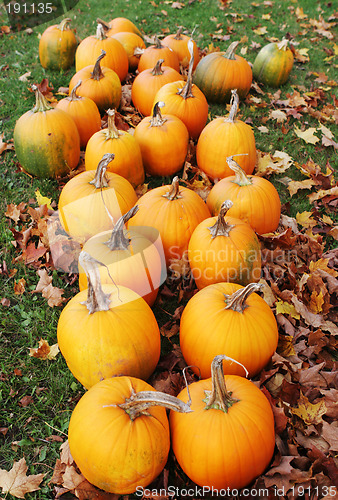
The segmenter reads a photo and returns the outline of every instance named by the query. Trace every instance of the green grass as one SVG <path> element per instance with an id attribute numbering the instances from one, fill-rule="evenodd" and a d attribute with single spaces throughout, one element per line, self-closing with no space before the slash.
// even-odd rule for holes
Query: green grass
<path id="1" fill-rule="evenodd" d="M 60 442 L 46 439 L 56 434 L 65 440 L 70 414 L 83 389 L 70 373 L 61 354 L 54 361 L 42 361 L 28 355 L 28 347 L 37 347 L 40 337 L 52 344 L 56 342 L 56 327 L 61 308 L 50 308 L 40 294 L 33 293 L 39 278 L 35 269 L 15 261 L 19 254 L 11 243 L 13 237 L 9 227 L 16 228 L 4 215 L 7 204 L 33 200 L 37 189 L 57 203 L 61 186 L 57 181 L 33 179 L 19 171 L 14 151 L 6 151 L 0 157 L 1 202 L 0 207 L 0 263 L 5 262 L 9 271 L 18 270 L 13 278 L 4 272 L 0 274 L 0 299 L 7 298 L 11 307 L 0 305 L 0 426 L 9 429 L 5 435 L 0 432 L 0 468 L 9 470 L 15 461 L 25 455 L 30 474 L 47 473 L 41 491 L 25 496 L 30 499 L 51 499 L 52 491 L 48 483 L 59 452 Z M 172 9 L 170 1 L 86 1 L 81 0 L 69 14 L 80 39 L 95 33 L 96 17 L 108 20 L 120 16 L 129 17 L 147 36 L 175 32 L 180 24 L 190 32 L 196 25 L 195 38 L 200 48 L 205 49 L 210 43 L 224 51 L 233 40 L 244 40 L 238 48 L 247 47 L 246 59 L 253 64 L 258 49 L 252 47 L 252 41 L 263 46 L 273 37 L 280 38 L 288 34 L 298 48 L 309 49 L 309 62 L 302 64 L 296 62 L 288 82 L 281 90 L 281 101 L 297 89 L 300 93 L 322 87 L 323 99 L 315 109 L 321 110 L 324 104 L 332 104 L 337 88 L 316 82 L 312 72 L 325 73 L 329 81 L 334 79 L 337 69 L 336 60 L 325 61 L 327 49 L 334 50 L 334 41 L 319 35 L 309 23 L 310 18 L 318 20 L 320 15 L 327 23 L 333 13 L 333 4 L 329 2 L 284 0 L 267 4 L 262 1 L 253 2 L 249 0 L 233 1 L 222 11 L 217 0 L 186 2 L 182 9 Z M 34 106 L 34 96 L 29 90 L 31 83 L 37 83 L 46 77 L 55 90 L 67 86 L 74 73 L 74 68 L 61 73 L 44 70 L 39 63 L 38 54 L 39 36 L 47 26 L 42 24 L 30 34 L 23 32 L 4 34 L 0 36 L 0 92 L 0 129 L 7 141 L 12 138 L 16 119 Z M 308 144 L 296 137 L 293 131 L 293 126 L 318 127 L 319 121 L 306 113 L 299 119 L 290 118 L 288 124 L 289 131 L 285 136 L 280 125 L 270 120 L 265 123 L 269 130 L 267 135 L 257 129 L 275 106 L 270 103 L 275 90 L 263 88 L 264 94 L 250 93 L 267 104 L 265 108 L 241 103 L 240 110 L 241 119 L 250 120 L 255 134 L 257 148 L 264 152 L 286 151 L 300 166 L 310 158 L 324 168 L 327 161 L 337 170 L 336 153 L 332 147 Z M 289 216 L 312 208 L 307 199 L 308 191 L 301 191 L 291 199 L 287 187 L 279 180 L 285 176 L 298 180 L 305 178 L 295 167 L 280 176 L 276 175 L 270 177 L 279 192 L 283 204 L 290 204 Z M 77 290 L 76 284 L 72 284 L 60 273 L 53 271 L 53 285 L 65 288 L 65 297 L 71 297 Z M 14 294 L 14 283 L 21 278 L 26 279 L 26 291 L 22 296 Z M 210 117 L 227 114 L 225 107 L 212 105 L 210 109 Z M 170 317 L 159 308 L 154 309 L 160 325 Z M 299 21 L 294 13 L 296 7 L 302 7 L 308 19 Z M 267 26 L 268 33 L 264 36 L 256 35 L 253 30 L 260 26 Z M 333 122 L 323 123 L 329 127 L 337 141 L 337 127 Z M 24 408 L 20 403 L 24 396 L 32 396 L 32 402 Z M 231 36 L 230 40 L 222 41 L 212 37 L 216 33 Z M 165 179 L 150 180 L 150 186 L 169 182 Z M 176 305 L 174 301 L 164 308 L 170 313 L 174 312 Z M 170 350 L 172 343 L 166 339 L 163 343 L 165 351 Z M 28 81 L 20 81 L 19 77 L 31 71 Z M 267 14 L 271 15 L 270 21 L 261 17 Z M 4 16 L 0 24 L 8 24 Z M 329 245 L 334 244 L 331 237 Z"/>

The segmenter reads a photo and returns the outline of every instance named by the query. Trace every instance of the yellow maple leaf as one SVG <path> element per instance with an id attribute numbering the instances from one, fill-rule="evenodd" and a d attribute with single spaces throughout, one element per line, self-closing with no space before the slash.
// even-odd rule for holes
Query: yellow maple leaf
<path id="1" fill-rule="evenodd" d="M 253 30 L 254 33 L 260 36 L 262 36 L 266 34 L 267 32 L 267 27 L 265 26 L 261 26 L 263 27 L 258 27 L 258 28 Z"/>
<path id="2" fill-rule="evenodd" d="M 291 197 L 298 192 L 299 189 L 310 189 L 315 185 L 315 181 L 312 179 L 304 179 L 306 180 L 298 181 L 293 181 L 293 180 L 289 182 L 287 187 L 289 191 Z"/>
<path id="3" fill-rule="evenodd" d="M 309 306 L 310 310 L 316 314 L 321 313 L 323 310 L 324 299 L 322 291 L 321 290 L 318 294 L 315 290 L 313 290 L 310 298 L 310 302 Z"/>
<path id="4" fill-rule="evenodd" d="M 276 304 L 276 314 L 285 314 L 290 315 L 294 318 L 296 319 L 300 319 L 300 315 L 296 310 L 295 306 L 294 305 L 284 301 L 279 300 Z"/>
<path id="5" fill-rule="evenodd" d="M 315 404 L 310 403 L 308 399 L 304 396 L 302 392 L 300 392 L 300 397 L 298 403 L 298 408 L 291 408 L 292 413 L 296 415 L 302 419 L 305 424 L 309 425 L 314 424 L 318 424 L 322 422 L 322 417 L 326 412 L 327 410 L 324 399 Z"/>
<path id="6" fill-rule="evenodd" d="M 296 17 L 299 19 L 303 19 L 307 18 L 307 16 L 304 12 L 302 7 L 297 7 L 296 10 Z"/>
<path id="7" fill-rule="evenodd" d="M 312 273 L 319 269 L 324 271 L 333 276 L 336 277 L 338 276 L 338 272 L 333 269 L 334 268 L 329 268 L 328 265 L 329 259 L 322 258 L 316 261 L 311 261 L 309 265 L 309 269 L 311 273 Z"/>
<path id="8" fill-rule="evenodd" d="M 312 218 L 312 212 L 309 212 L 305 211 L 301 213 L 297 212 L 296 217 L 297 222 L 302 226 L 306 228 L 313 227 L 317 224 L 317 221 Z"/>
<path id="9" fill-rule="evenodd" d="M 297 136 L 305 141 L 306 143 L 315 144 L 319 141 L 319 138 L 313 134 L 316 132 L 316 128 L 312 127 L 311 127 L 306 130 L 302 131 L 295 125 L 294 129 Z"/>
<path id="10" fill-rule="evenodd" d="M 284 336 L 280 336 L 278 343 L 278 348 L 277 350 L 280 355 L 284 357 L 289 357 L 295 355 L 296 353 L 294 349 L 293 342 L 293 337 L 288 335 L 287 336 L 283 335 Z"/>
<path id="11" fill-rule="evenodd" d="M 53 210 L 53 209 L 51 206 L 52 199 L 44 196 L 41 193 L 39 189 L 38 188 L 35 192 L 35 196 L 38 204 L 39 206 L 43 205 L 47 205 L 47 208 Z"/>
<path id="12" fill-rule="evenodd" d="M 50 347 L 47 341 L 43 339 L 40 339 L 38 348 L 29 348 L 29 356 L 45 360 L 45 359 L 54 360 L 58 353 L 59 353 L 59 349 L 58 344 L 55 344 L 51 346 Z"/>

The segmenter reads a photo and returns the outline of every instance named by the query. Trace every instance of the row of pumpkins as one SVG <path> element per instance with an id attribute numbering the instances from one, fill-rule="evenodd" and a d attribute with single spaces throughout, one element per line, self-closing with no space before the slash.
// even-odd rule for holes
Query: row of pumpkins
<path id="1" fill-rule="evenodd" d="M 157 40 L 151 65 L 142 67 L 147 50 L 137 28 L 128 20 L 116 18 L 105 33 L 101 22 L 96 36 L 83 40 L 77 49 L 67 20 L 46 30 L 40 40 L 40 62 L 45 67 L 67 68 L 76 59 L 76 73 L 70 83 L 70 96 L 52 107 L 35 86 L 36 107 L 18 120 L 14 133 L 16 154 L 24 169 L 33 175 L 56 177 L 76 168 L 80 147 L 85 149 L 85 170 L 67 182 L 60 193 L 59 216 L 64 230 L 81 245 L 79 260 L 79 293 L 70 300 L 61 313 L 57 330 L 58 344 L 70 370 L 87 390 L 74 409 L 69 426 L 69 443 L 72 454 L 83 475 L 93 484 L 106 491 L 124 495 L 149 485 L 164 468 L 171 445 L 179 464 L 190 479 L 199 485 L 216 489 L 239 489 L 249 484 L 266 469 L 273 455 L 275 442 L 273 414 L 268 399 L 246 376 L 253 377 L 263 369 L 276 349 L 278 338 L 277 324 L 271 309 L 258 294 L 261 268 L 260 244 L 256 235 L 274 231 L 278 225 L 281 207 L 278 193 L 268 180 L 252 175 L 255 161 L 255 141 L 250 127 L 235 118 L 240 99 L 249 91 L 252 77 L 248 63 L 234 54 L 234 44 L 225 55 L 215 53 L 200 59 L 192 39 L 179 33 L 171 38 L 176 42 L 185 40 L 186 51 L 179 61 L 189 67 L 186 81 L 174 68 L 176 79 L 155 91 L 150 79 L 159 80 L 171 68 L 162 52 L 162 44 Z M 159 327 L 152 308 L 169 266 L 184 259 L 188 262 L 198 290 L 185 307 L 180 322 L 180 346 L 186 362 L 201 379 L 187 387 L 176 398 L 156 391 L 146 382 L 157 366 L 161 347 Z M 205 204 L 196 192 L 180 185 L 177 176 L 171 184 L 152 189 L 138 199 L 133 188 L 144 181 L 144 170 L 151 175 L 173 175 L 182 168 L 187 152 L 189 137 L 197 141 L 197 163 L 211 179 L 221 179 L 212 189 Z M 132 100 L 142 115 L 146 115 L 131 134 L 117 129 L 114 114 L 121 97 L 121 80 L 137 67 L 139 72 L 132 85 Z M 248 74 L 242 81 L 232 81 L 241 71 L 236 69 L 226 91 L 219 89 L 226 79 L 223 74 L 218 80 L 211 74 L 209 59 L 218 57 L 230 64 L 243 64 Z M 223 102 L 231 101 L 230 116 L 213 120 L 206 126 L 210 96 Z M 107 49 L 110 40 L 123 45 L 127 60 L 122 71 L 115 61 L 113 70 L 107 63 L 116 56 L 117 49 Z M 108 127 L 102 131 L 100 113 L 108 112 Z M 97 87 L 90 99 L 85 93 L 86 83 Z M 171 88 L 172 96 L 173 108 L 168 109 L 170 99 L 165 88 Z M 110 90 L 110 102 L 103 90 L 105 82 Z M 278 51 L 289 54 L 285 43 Z M 203 85 L 209 78 L 211 93 Z M 60 39 L 65 45 L 59 54 Z M 124 28 L 114 35 L 117 25 Z"/>

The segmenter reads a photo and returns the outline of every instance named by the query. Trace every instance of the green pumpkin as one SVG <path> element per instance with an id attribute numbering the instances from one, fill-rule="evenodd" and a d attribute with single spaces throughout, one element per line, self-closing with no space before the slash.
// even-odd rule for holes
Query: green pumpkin
<path id="1" fill-rule="evenodd" d="M 286 82 L 293 66 L 294 59 L 292 51 L 288 46 L 288 40 L 283 40 L 278 43 L 274 42 L 270 43 L 262 48 L 256 57 L 253 66 L 253 75 L 256 80 L 269 86 L 277 88 L 278 87 Z"/>

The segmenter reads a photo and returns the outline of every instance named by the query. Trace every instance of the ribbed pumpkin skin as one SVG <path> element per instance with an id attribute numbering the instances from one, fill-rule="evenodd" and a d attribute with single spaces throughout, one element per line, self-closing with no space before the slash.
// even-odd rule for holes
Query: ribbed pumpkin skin
<path id="1" fill-rule="evenodd" d="M 101 68 L 104 78 L 97 80 L 90 78 L 95 65 L 89 65 L 76 73 L 72 78 L 69 84 L 69 93 L 81 79 L 82 83 L 77 92 L 78 95 L 92 99 L 96 104 L 101 113 L 112 107 L 116 108 L 119 106 L 122 94 L 122 88 L 120 80 L 115 71 L 103 66 Z"/>
<path id="2" fill-rule="evenodd" d="M 161 258 L 155 245 L 139 232 L 136 230 L 130 229 L 125 236 L 131 240 L 127 250 L 110 250 L 106 243 L 109 241 L 112 231 L 107 231 L 98 234 L 89 239 L 83 246 L 83 250 L 87 252 L 97 260 L 105 264 L 108 267 L 100 266 L 99 270 L 102 284 L 114 284 L 118 286 L 122 285 L 133 290 L 141 296 L 152 307 L 157 297 L 159 285 L 161 284 L 162 266 Z M 79 264 L 79 287 L 81 291 L 87 288 L 87 280 L 85 272 Z"/>
<path id="3" fill-rule="evenodd" d="M 42 66 L 47 69 L 61 70 L 70 68 L 74 64 L 77 41 L 74 33 L 68 26 L 70 19 L 65 23 L 58 25 L 49 26 L 43 33 L 39 42 L 39 58 Z"/>
<path id="4" fill-rule="evenodd" d="M 224 200 L 228 199 L 233 202 L 233 206 L 228 210 L 227 215 L 240 219 L 250 224 L 254 231 L 259 234 L 263 234 L 275 231 L 279 223 L 281 212 L 281 202 L 277 191 L 273 185 L 266 179 L 254 175 L 248 176 L 252 183 L 251 185 L 245 185 L 241 186 L 234 181 L 236 176 L 232 175 L 221 180 L 212 187 L 207 199 L 207 205 L 212 215 L 218 215 L 222 204 Z"/>
<path id="5" fill-rule="evenodd" d="M 37 177 L 46 178 L 54 178 L 67 174 L 78 165 L 80 156 L 80 139 L 78 131 L 72 118 L 65 111 L 58 109 L 48 109 L 47 111 L 35 112 L 32 110 L 28 111 L 17 120 L 14 131 L 14 144 L 16 153 L 18 160 L 26 172 Z"/>
<path id="6" fill-rule="evenodd" d="M 269 86 L 276 88 L 280 86 L 286 82 L 292 69 L 294 60 L 293 54 L 290 48 L 286 47 L 285 49 L 279 49 L 277 43 L 273 42 L 262 48 L 256 57 L 253 66 L 253 75 L 255 79 Z"/>
<path id="7" fill-rule="evenodd" d="M 196 68 L 193 78 L 194 82 L 204 94 L 209 102 L 221 103 L 230 103 L 231 89 L 236 89 L 240 99 L 244 99 L 248 93 L 250 89 L 252 81 L 252 71 L 250 66 L 246 60 L 240 56 L 236 55 L 234 60 L 224 57 L 225 52 L 215 52 L 207 55 L 200 60 Z"/>
<path id="8" fill-rule="evenodd" d="M 61 109 L 69 114 L 73 119 L 77 127 L 80 137 L 80 148 L 84 149 L 90 137 L 101 128 L 101 118 L 99 110 L 94 101 L 88 97 L 80 96 L 81 97 L 73 100 L 67 98 L 61 99 L 57 104 L 56 108 Z"/>
<path id="9" fill-rule="evenodd" d="M 203 380 L 190 384 L 189 389 L 192 402 L 191 407 L 192 413 L 182 414 L 171 411 L 169 419 L 170 425 L 172 449 L 182 469 L 196 484 L 216 489 L 240 489 L 250 484 L 252 480 L 262 474 L 267 467 L 273 455 L 275 443 L 274 420 L 270 404 L 262 392 L 249 380 L 233 375 L 224 375 L 226 387 L 232 398 L 239 400 L 226 413 L 220 410 L 212 409 L 205 410 L 205 391 L 210 391 L 212 387 L 211 379 Z M 188 402 L 187 390 L 185 388 L 177 397 L 183 401 Z"/>
<path id="10" fill-rule="evenodd" d="M 177 34 L 170 34 L 165 37 L 162 41 L 163 45 L 165 45 L 169 47 L 177 53 L 179 60 L 180 64 L 184 67 L 188 67 L 190 59 L 190 54 L 188 48 L 188 44 L 189 40 L 192 40 L 193 44 L 194 62 L 193 69 L 195 69 L 200 59 L 199 52 L 196 42 L 188 36 L 184 34 L 180 34 L 180 39 L 175 38 Z"/>
<path id="11" fill-rule="evenodd" d="M 234 122 L 226 121 L 224 118 L 220 117 L 214 119 L 205 126 L 199 137 L 196 150 L 196 157 L 198 166 L 202 170 L 212 179 L 218 179 L 233 175 L 233 172 L 229 167 L 226 160 L 228 156 L 240 154 L 248 154 L 245 156 L 239 156 L 235 159 L 241 167 L 247 174 L 251 174 L 254 169 L 256 161 L 256 148 L 254 135 L 251 127 L 242 121 L 235 119 Z"/>
<path id="12" fill-rule="evenodd" d="M 180 119 L 173 115 L 163 115 L 163 119 L 167 121 L 161 126 L 150 126 L 152 117 L 145 117 L 134 129 L 134 137 L 138 143 L 141 151 L 142 159 L 145 170 L 148 174 L 156 176 L 169 176 L 179 171 L 183 166 L 188 150 L 189 134 L 187 128 Z"/>
<path id="13" fill-rule="evenodd" d="M 229 236 L 221 235 L 212 239 L 209 228 L 216 223 L 217 217 L 209 218 L 203 221 L 197 226 L 192 235 L 189 242 L 188 254 L 191 271 L 199 290 L 211 284 L 222 282 L 234 282 L 244 286 L 251 282 L 255 282 L 259 281 L 261 272 L 261 257 L 260 244 L 253 230 L 247 223 L 236 218 L 230 217 L 226 215 L 224 218 L 228 224 L 236 226 L 229 231 Z"/>
<path id="14" fill-rule="evenodd" d="M 82 243 L 92 236 L 98 233 L 112 228 L 112 222 L 107 213 L 104 203 L 114 219 L 117 220 L 124 214 L 133 207 L 137 200 L 136 194 L 130 183 L 123 177 L 107 171 L 106 176 L 108 180 L 108 188 L 98 189 L 90 183 L 94 178 L 95 174 L 95 170 L 82 172 L 66 183 L 61 192 L 59 200 L 59 215 L 60 221 L 64 229 L 68 233 L 75 239 Z"/>
<path id="15" fill-rule="evenodd" d="M 138 70 L 140 73 L 146 69 L 151 69 L 155 66 L 156 62 L 160 59 L 164 59 L 163 65 L 171 67 L 178 72 L 180 71 L 179 59 L 176 53 L 170 48 L 165 46 L 158 48 L 154 45 L 147 47 L 144 52 L 139 59 Z"/>
<path id="16" fill-rule="evenodd" d="M 131 32 L 136 34 L 140 37 L 142 37 L 142 34 L 135 24 L 130 21 L 129 19 L 122 17 L 117 17 L 112 20 L 108 23 L 110 27 L 110 28 L 106 33 L 106 35 L 110 37 L 111 36 L 116 33 L 123 32 Z"/>
<path id="17" fill-rule="evenodd" d="M 109 37 L 102 40 L 97 39 L 95 34 L 84 39 L 77 48 L 75 56 L 76 72 L 77 72 L 86 67 L 95 63 L 100 54 L 103 49 L 106 53 L 104 60 L 104 66 L 114 70 L 122 82 L 124 80 L 128 72 L 129 63 L 127 54 L 121 43 L 116 39 Z"/>
<path id="18" fill-rule="evenodd" d="M 146 69 L 137 75 L 132 85 L 131 92 L 132 101 L 134 105 L 143 116 L 148 116 L 151 114 L 155 96 L 159 89 L 170 82 L 174 82 L 182 78 L 179 72 L 168 66 L 162 66 L 161 70 L 161 74 L 153 74 L 154 69 Z"/>
<path id="19" fill-rule="evenodd" d="M 187 250 L 189 241 L 194 228 L 203 220 L 209 217 L 209 211 L 206 205 L 200 197 L 193 191 L 184 187 L 180 186 L 179 191 L 181 197 L 170 201 L 164 196 L 169 193 L 171 186 L 166 185 L 155 188 L 140 197 L 137 203 L 139 210 L 128 223 L 129 228 L 136 226 L 148 226 L 156 228 L 160 234 L 167 264 L 172 260 L 181 259 Z"/>
<path id="20" fill-rule="evenodd" d="M 92 170 L 96 168 L 103 155 L 107 153 L 114 153 L 116 158 L 109 164 L 108 171 L 113 172 L 120 175 L 126 179 L 135 187 L 143 183 L 145 177 L 141 153 L 139 145 L 134 136 L 125 131 L 119 130 L 120 134 L 118 138 L 111 139 L 107 139 L 103 129 L 93 135 L 88 141 L 85 153 L 85 166 L 86 170 Z"/>
<path id="21" fill-rule="evenodd" d="M 205 126 L 208 118 L 208 104 L 204 95 L 196 85 L 192 84 L 192 91 L 193 97 L 184 98 L 177 93 L 186 85 L 186 82 L 182 80 L 177 81 L 172 83 L 168 83 L 159 89 L 154 99 L 153 104 L 160 101 L 164 102 L 164 106 L 161 109 L 164 114 L 174 115 L 181 119 L 186 126 L 190 135 L 193 139 L 197 139 Z"/>
<path id="22" fill-rule="evenodd" d="M 70 421 L 68 435 L 71 453 L 82 473 L 88 481 L 103 490 L 121 495 L 133 493 L 138 486 L 146 486 L 159 475 L 165 465 L 169 451 L 170 445 L 169 426 L 165 408 L 158 406 L 152 406 L 147 410 L 150 416 L 142 415 L 131 421 L 129 416 L 117 405 L 125 402 L 132 394 L 132 389 L 136 392 L 154 390 L 150 385 L 143 381 L 129 377 L 116 377 L 101 382 L 84 394 L 74 409 Z"/>
<path id="23" fill-rule="evenodd" d="M 134 54 L 136 48 L 145 49 L 146 45 L 141 37 L 135 33 L 130 32 L 126 31 L 124 32 L 118 32 L 108 36 L 110 36 L 119 41 L 122 45 L 127 53 L 129 65 L 129 71 L 134 71 L 138 68 L 139 57 L 136 57 Z"/>
<path id="24" fill-rule="evenodd" d="M 160 357 L 160 332 L 154 315 L 148 304 L 137 294 L 133 291 L 120 285 L 107 284 L 102 286 L 104 293 L 110 294 L 111 303 L 109 311 L 99 311 L 89 314 L 87 307 L 83 303 L 87 298 L 87 290 L 78 293 L 70 300 L 62 311 L 58 322 L 57 333 L 58 344 L 70 370 L 78 381 L 88 389 L 104 378 L 125 375 L 133 376 L 146 380 L 154 370 Z"/>
<path id="25" fill-rule="evenodd" d="M 276 320 L 265 300 L 255 293 L 250 294 L 245 301 L 246 306 L 242 312 L 229 309 L 225 309 L 226 303 L 224 295 L 230 295 L 243 287 L 237 284 L 225 282 L 211 285 L 202 289 L 190 299 L 183 312 L 180 325 L 180 344 L 182 353 L 186 362 L 196 374 L 200 374 L 202 379 L 211 377 L 211 362 L 221 352 L 243 364 L 249 372 L 248 378 L 251 378 L 257 374 L 266 366 L 277 347 L 278 339 L 278 330 Z M 223 364 L 224 373 L 234 375 L 245 376 L 244 369 L 236 363 L 225 360 Z"/>

